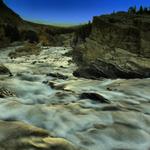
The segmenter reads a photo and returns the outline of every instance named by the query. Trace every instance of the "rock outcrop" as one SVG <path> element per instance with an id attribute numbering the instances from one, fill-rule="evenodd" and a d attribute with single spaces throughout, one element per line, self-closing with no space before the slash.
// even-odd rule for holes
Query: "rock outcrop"
<path id="1" fill-rule="evenodd" d="M 14 97 L 15 95 L 15 93 L 14 92 L 2 87 L 0 87 L 0 98 L 10 97 Z"/>
<path id="2" fill-rule="evenodd" d="M 97 102 L 104 103 L 109 103 L 111 102 L 98 93 L 95 93 L 91 92 L 93 93 L 89 92 L 89 94 L 87 91 L 86 93 L 82 93 L 80 96 L 81 99 L 90 99 Z"/>
<path id="3" fill-rule="evenodd" d="M 0 64 L 0 75 L 8 75 L 12 76 L 12 74 L 10 70 L 2 64 Z"/>
<path id="4" fill-rule="evenodd" d="M 68 79 L 68 76 L 58 73 L 48 73 L 47 76 L 55 77 L 56 78 L 65 80 Z"/>
<path id="5" fill-rule="evenodd" d="M 19 122 L 14 122 L 0 121 L 0 130 L 1 134 L 0 141 L 0 148 L 3 150 L 15 150 L 19 149 L 26 150 L 65 150 L 75 150 L 75 149 L 71 143 L 66 140 L 62 138 L 54 138 L 50 137 L 48 132 L 46 130 L 35 127 L 31 125 L 26 124 L 18 121 Z"/>
<path id="6" fill-rule="evenodd" d="M 74 42 L 74 50 L 73 55 L 74 59 L 79 65 L 79 69 L 77 74 L 84 77 L 89 75 L 89 69 L 91 74 L 97 78 L 103 77 L 110 78 L 118 78 L 116 77 L 125 78 L 134 78 L 149 77 L 150 75 L 150 33 L 150 14 L 131 14 L 124 12 L 113 14 L 94 17 L 92 24 L 88 24 L 90 30 L 84 30 L 81 32 L 88 32 L 85 37 L 77 33 Z M 83 74 L 84 71 L 84 76 Z"/>

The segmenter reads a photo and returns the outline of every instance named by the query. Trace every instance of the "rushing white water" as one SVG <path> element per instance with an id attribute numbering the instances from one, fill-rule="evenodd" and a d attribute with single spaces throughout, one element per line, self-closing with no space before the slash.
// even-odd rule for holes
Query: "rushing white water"
<path id="1" fill-rule="evenodd" d="M 34 125 L 35 126 L 46 129 L 49 133 L 55 137 L 62 137 L 72 142 L 77 148 L 81 148 L 83 150 L 114 150 L 125 149 L 148 150 L 150 146 L 150 79 L 146 79 L 124 80 L 120 79 L 116 80 L 111 80 L 107 79 L 102 81 L 83 79 L 78 79 L 72 76 L 72 72 L 77 67 L 72 63 L 67 62 L 72 59 L 69 57 L 63 56 L 64 53 L 71 49 L 70 48 L 56 47 L 49 47 L 51 48 L 44 49 L 39 56 L 22 57 L 11 60 L 7 55 L 14 48 L 9 48 L 5 51 L 1 52 L 0 57 L 1 62 L 11 70 L 14 75 L 13 77 L 1 76 L 0 81 L 1 86 L 14 92 L 16 96 L 12 97 L 0 98 L 0 120 L 14 121 L 17 120 Z M 78 96 L 84 92 L 92 92 L 98 93 L 106 98 L 111 102 L 110 104 L 97 102 L 89 99 L 82 99 Z M 69 78 L 65 80 L 47 76 L 46 74 L 51 72 L 60 73 L 68 76 Z M 57 89 L 53 89 L 47 84 L 45 84 L 46 81 L 52 81 L 56 83 L 56 88 Z M 63 85 L 64 89 L 57 87 L 57 86 Z"/>

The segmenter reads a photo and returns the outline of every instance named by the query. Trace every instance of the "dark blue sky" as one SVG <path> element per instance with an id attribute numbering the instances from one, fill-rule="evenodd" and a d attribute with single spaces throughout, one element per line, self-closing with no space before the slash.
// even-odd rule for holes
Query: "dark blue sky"
<path id="1" fill-rule="evenodd" d="M 138 7 L 141 5 L 146 6 L 150 6 L 150 0 L 4 0 L 6 4 L 16 12 L 22 17 L 25 19 L 30 20 L 45 22 L 51 23 L 55 23 L 68 24 L 66 23 L 73 24 L 77 24 L 87 22 L 92 19 L 93 16 L 113 12 L 114 9 L 115 11 L 122 10 L 126 10 L 131 6 L 135 5 Z"/>

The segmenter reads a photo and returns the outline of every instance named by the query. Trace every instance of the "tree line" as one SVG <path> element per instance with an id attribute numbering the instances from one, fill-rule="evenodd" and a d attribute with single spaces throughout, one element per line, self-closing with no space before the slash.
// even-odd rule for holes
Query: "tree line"
<path id="1" fill-rule="evenodd" d="M 150 14 L 150 7 L 146 7 L 140 6 L 140 8 L 138 10 L 136 6 L 132 6 L 134 7 L 130 7 L 128 10 L 128 13 L 133 14 Z"/>

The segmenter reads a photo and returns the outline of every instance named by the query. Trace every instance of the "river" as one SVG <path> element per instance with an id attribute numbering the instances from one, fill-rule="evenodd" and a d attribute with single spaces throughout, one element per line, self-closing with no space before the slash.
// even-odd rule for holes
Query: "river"
<path id="1" fill-rule="evenodd" d="M 128 80 L 122 79 L 112 80 L 110 79 L 94 80 L 73 77 L 72 73 L 77 67 L 73 62 L 71 57 L 65 56 L 64 54 L 72 49 L 69 47 L 43 47 L 40 55 L 25 56 L 13 59 L 8 57 L 9 52 L 15 50 L 15 47 L 9 47 L 0 52 L 0 62 L 10 69 L 13 75 L 12 77 L 5 75 L 0 75 L 0 86 L 13 92 L 14 96 L 9 96 L 4 98 L 0 98 L 0 120 L 7 122 L 16 122 L 18 121 L 24 124 L 28 124 L 45 130 L 53 137 L 62 138 L 70 142 L 77 148 L 83 150 L 121 150 L 125 149 L 136 150 L 148 150 L 150 147 L 150 79 L 136 79 Z M 108 101 L 95 100 L 95 98 L 83 98 L 83 93 L 88 95 L 88 93 L 99 95 Z M 57 76 L 52 76 L 51 74 L 55 75 Z"/>

